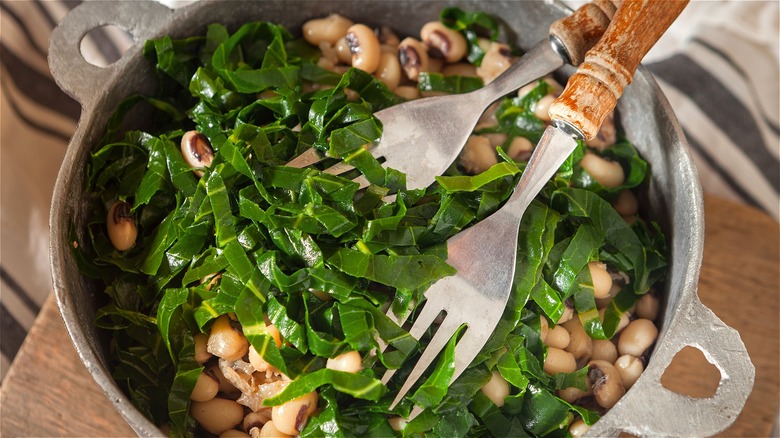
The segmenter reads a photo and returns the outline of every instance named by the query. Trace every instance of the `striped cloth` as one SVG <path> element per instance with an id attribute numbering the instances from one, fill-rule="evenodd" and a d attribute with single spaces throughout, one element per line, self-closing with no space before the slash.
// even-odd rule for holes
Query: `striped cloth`
<path id="1" fill-rule="evenodd" d="M 656 76 L 685 130 L 705 191 L 761 208 L 775 218 L 780 217 L 780 164 L 778 68 L 779 48 L 778 1 L 745 2 L 714 2 L 694 0 L 646 58 L 646 64 Z M 2 69 L 0 76 L 0 144 L 3 150 L 0 165 L 0 242 L 0 331 L 1 372 L 3 376 L 51 289 L 48 255 L 48 215 L 53 185 L 69 139 L 74 131 L 80 109 L 78 104 L 63 94 L 51 79 L 46 60 L 49 33 L 61 17 L 80 1 L 31 0 L 27 1 L 0 1 L 0 62 Z M 128 41 L 122 33 L 100 30 L 83 47 L 86 57 L 96 64 L 103 65 L 118 57 Z M 582 1 L 569 1 L 576 8 Z"/>

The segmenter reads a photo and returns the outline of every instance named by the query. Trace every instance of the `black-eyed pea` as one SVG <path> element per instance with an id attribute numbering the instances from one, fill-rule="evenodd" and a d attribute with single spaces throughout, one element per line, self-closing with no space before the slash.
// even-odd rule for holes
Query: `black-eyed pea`
<path id="1" fill-rule="evenodd" d="M 638 211 L 638 201 L 635 194 L 630 190 L 627 189 L 620 192 L 612 204 L 615 209 L 623 217 L 636 215 Z"/>
<path id="2" fill-rule="evenodd" d="M 508 135 L 504 133 L 482 133 L 483 136 L 487 137 L 491 144 L 494 148 L 500 146 L 504 144 L 508 138 Z"/>
<path id="3" fill-rule="evenodd" d="M 347 18 L 338 14 L 332 14 L 327 17 L 309 20 L 303 24 L 302 29 L 304 39 L 311 44 L 317 46 L 323 41 L 334 45 L 338 39 L 344 37 L 347 33 L 348 29 L 353 25 L 353 22 Z"/>
<path id="4" fill-rule="evenodd" d="M 440 73 L 444 76 L 454 76 L 473 77 L 477 77 L 476 70 L 476 66 L 472 64 L 468 63 L 457 63 L 453 64 L 448 64 L 443 66 Z"/>
<path id="5" fill-rule="evenodd" d="M 586 375 L 586 391 L 576 387 L 569 387 L 557 390 L 558 397 L 570 403 L 574 403 L 581 399 L 592 395 L 592 387 L 590 381 Z"/>
<path id="6" fill-rule="evenodd" d="M 407 100 L 413 100 L 417 99 L 421 97 L 419 90 L 416 86 L 400 85 L 393 90 L 395 94 Z"/>
<path id="7" fill-rule="evenodd" d="M 427 46 L 429 54 L 434 58 L 441 58 L 450 63 L 457 62 L 465 56 L 468 46 L 465 37 L 458 31 L 448 28 L 438 21 L 431 21 L 422 26 L 420 33 L 421 39 Z"/>
<path id="8" fill-rule="evenodd" d="M 379 41 L 373 30 L 364 24 L 355 24 L 348 29 L 346 35 L 346 41 L 352 54 L 352 66 L 368 73 L 374 73 L 379 66 L 381 55 L 381 49 Z"/>
<path id="9" fill-rule="evenodd" d="M 270 422 L 265 423 L 256 438 L 292 438 L 293 436 L 298 434 L 298 431 L 294 434 L 288 434 L 283 432 L 278 429 L 273 421 L 268 421 Z"/>
<path id="10" fill-rule="evenodd" d="M 281 432 L 290 435 L 297 435 L 305 426 L 309 417 L 317 407 L 318 399 L 317 391 L 314 391 L 272 408 L 272 422 L 275 428 Z"/>
<path id="11" fill-rule="evenodd" d="M 503 43 L 493 42 L 486 51 L 480 66 L 476 68 L 477 75 L 481 77 L 486 85 L 491 82 L 498 76 L 509 68 L 513 61 L 511 54 L 511 50 L 509 46 Z"/>
<path id="12" fill-rule="evenodd" d="M 551 94 L 547 94 L 540 99 L 534 106 L 534 115 L 539 119 L 545 122 L 550 122 L 551 118 L 549 114 L 549 110 L 550 106 L 557 98 Z"/>
<path id="13" fill-rule="evenodd" d="M 218 435 L 235 427 L 243 421 L 244 413 L 244 409 L 242 405 L 232 400 L 221 398 L 214 398 L 210 400 L 201 402 L 192 402 L 190 408 L 191 415 L 204 429 L 213 434 Z"/>
<path id="14" fill-rule="evenodd" d="M 399 84 L 402 76 L 401 67 L 396 54 L 393 52 L 383 51 L 380 56 L 379 64 L 374 74 L 374 76 L 384 83 L 391 90 L 396 88 Z"/>
<path id="15" fill-rule="evenodd" d="M 613 110 L 604 120 L 596 136 L 592 139 L 585 141 L 588 146 L 598 150 L 603 150 L 615 144 L 617 140 L 617 136 L 615 124 L 614 112 Z"/>
<path id="16" fill-rule="evenodd" d="M 580 166 L 597 182 L 603 187 L 608 188 L 613 188 L 622 185 L 625 181 L 625 173 L 620 163 L 608 160 L 590 152 L 586 152 L 580 162 Z"/>
<path id="17" fill-rule="evenodd" d="M 549 347 L 547 353 L 544 363 L 543 368 L 546 373 L 552 375 L 559 373 L 569 373 L 574 372 L 577 368 L 577 364 L 574 356 L 570 353 L 561 349 Z"/>
<path id="18" fill-rule="evenodd" d="M 417 81 L 420 73 L 429 71 L 429 59 L 426 48 L 421 42 L 411 37 L 407 37 L 398 44 L 398 54 L 399 62 L 408 79 L 413 81 Z"/>
<path id="19" fill-rule="evenodd" d="M 214 356 L 207 350 L 208 335 L 203 333 L 199 333 L 194 335 L 194 347 L 195 351 L 194 358 L 200 364 L 204 364 Z"/>
<path id="20" fill-rule="evenodd" d="M 621 314 L 615 333 L 616 334 L 620 333 L 623 329 L 625 329 L 631 321 L 631 311 L 628 311 Z M 606 306 L 598 310 L 600 320 L 603 324 L 604 320 L 606 311 Z"/>
<path id="21" fill-rule="evenodd" d="M 466 144 L 460 156 L 460 162 L 468 173 L 475 174 L 483 172 L 498 162 L 496 153 L 488 138 L 480 135 L 471 135 L 468 139 Z"/>
<path id="22" fill-rule="evenodd" d="M 549 333 L 549 324 L 547 320 L 544 316 L 540 316 L 540 340 L 545 343 L 547 337 Z"/>
<path id="23" fill-rule="evenodd" d="M 204 402 L 213 399 L 217 394 L 219 390 L 219 379 L 211 370 L 204 370 L 199 376 L 193 389 L 190 395 L 190 400 L 198 402 Z"/>
<path id="24" fill-rule="evenodd" d="M 563 90 L 563 88 L 556 80 L 551 77 L 547 77 L 542 80 L 548 85 L 549 94 L 556 96 L 560 95 Z M 533 90 L 540 85 L 538 80 L 530 83 L 518 89 L 517 94 L 517 98 L 522 98 L 529 94 Z"/>
<path id="25" fill-rule="evenodd" d="M 581 419 L 577 419 L 569 425 L 568 431 L 572 438 L 581 438 L 588 431 L 590 427 Z"/>
<path id="26" fill-rule="evenodd" d="M 200 177 L 204 176 L 204 172 L 198 169 L 209 167 L 214 159 L 214 152 L 211 144 L 206 136 L 195 130 L 191 130 L 186 132 L 182 137 L 180 146 L 182 155 L 186 163 L 193 169 L 193 173 Z"/>
<path id="27" fill-rule="evenodd" d="M 129 249 L 134 246 L 138 232 L 136 224 L 132 214 L 130 204 L 124 201 L 117 201 L 109 208 L 106 220 L 108 236 L 114 248 L 120 251 L 124 251 Z"/>
<path id="28" fill-rule="evenodd" d="M 614 361 L 614 366 L 618 372 L 626 389 L 631 388 L 641 375 L 644 370 L 644 365 L 643 360 L 631 355 L 623 355 Z"/>
<path id="29" fill-rule="evenodd" d="M 522 162 L 528 161 L 534 149 L 533 143 L 527 138 L 520 136 L 515 136 L 511 142 L 507 150 L 507 155 L 515 161 Z"/>
<path id="30" fill-rule="evenodd" d="M 592 354 L 592 340 L 585 330 L 579 318 L 578 317 L 574 317 L 567 321 L 561 324 L 569 333 L 570 337 L 569 345 L 564 350 L 571 353 L 579 366 L 589 361 Z"/>
<path id="31" fill-rule="evenodd" d="M 612 286 L 610 287 L 608 295 L 603 298 L 594 298 L 598 309 L 602 309 L 609 305 L 612 299 L 622 290 L 622 286 L 614 281 L 614 276 L 613 279 Z"/>
<path id="32" fill-rule="evenodd" d="M 591 360 L 602 360 L 611 363 L 615 362 L 618 357 L 617 348 L 611 340 L 603 340 L 599 339 L 593 341 Z"/>
<path id="33" fill-rule="evenodd" d="M 378 38 L 380 42 L 383 46 L 387 46 L 397 48 L 400 42 L 400 40 L 396 33 L 388 26 L 381 26 L 378 31 Z"/>
<path id="34" fill-rule="evenodd" d="M 265 328 L 267 333 L 273 338 L 277 348 L 281 348 L 283 343 L 281 333 L 275 325 L 267 323 Z"/>
<path id="35" fill-rule="evenodd" d="M 611 363 L 600 360 L 596 360 L 588 362 L 588 376 L 592 384 L 593 395 L 597 403 L 602 407 L 608 409 L 612 408 L 619 400 L 624 395 L 626 391 L 619 373 Z"/>
<path id="36" fill-rule="evenodd" d="M 403 431 L 408 423 L 408 420 L 402 417 L 398 416 L 394 416 L 387 419 L 390 426 L 393 430 L 398 432 Z"/>
<path id="37" fill-rule="evenodd" d="M 544 342 L 548 346 L 563 350 L 567 347 L 570 341 L 570 336 L 568 332 L 564 327 L 560 325 L 556 325 L 549 330 Z"/>
<path id="38" fill-rule="evenodd" d="M 251 438 L 251 435 L 245 432 L 235 429 L 229 429 L 219 435 L 219 438 Z"/>
<path id="39" fill-rule="evenodd" d="M 605 298 L 609 296 L 610 291 L 613 282 L 605 264 L 597 261 L 588 262 L 588 265 L 594 289 L 594 294 L 595 298 Z"/>
<path id="40" fill-rule="evenodd" d="M 637 317 L 647 319 L 653 321 L 657 318 L 660 304 L 657 296 L 652 292 L 648 292 L 640 297 L 635 304 L 635 313 Z"/>
<path id="41" fill-rule="evenodd" d="M 357 351 L 350 351 L 329 359 L 327 359 L 326 368 L 338 371 L 342 371 L 352 373 L 358 373 L 362 368 L 362 359 L 360 355 Z"/>
<path id="42" fill-rule="evenodd" d="M 629 354 L 638 357 L 642 356 L 647 349 L 654 343 L 658 335 L 658 330 L 652 320 L 642 318 L 638 318 L 630 322 L 620 334 L 618 342 L 618 350 L 621 355 Z"/>
<path id="43" fill-rule="evenodd" d="M 481 387 L 481 392 L 493 402 L 497 407 L 501 407 L 505 404 L 505 400 L 510 392 L 510 388 L 509 384 L 496 369 L 491 374 L 491 379 L 486 384 Z"/>
<path id="44" fill-rule="evenodd" d="M 227 380 L 217 364 L 215 364 L 206 368 L 204 371 L 209 373 L 217 378 L 219 383 L 219 392 L 226 394 L 232 394 L 238 391 L 229 380 Z"/>
<path id="45" fill-rule="evenodd" d="M 347 65 L 351 65 L 352 61 L 352 53 L 348 44 L 345 36 L 337 40 L 333 47 L 336 53 L 339 62 Z"/>
<path id="46" fill-rule="evenodd" d="M 572 319 L 574 315 L 574 307 L 572 301 L 568 299 L 564 301 L 564 310 L 562 314 L 556 323 L 557 324 L 562 324 Z"/>
<path id="47" fill-rule="evenodd" d="M 245 336 L 236 329 L 227 315 L 222 315 L 215 320 L 212 324 L 207 345 L 208 352 L 229 361 L 234 361 L 240 359 L 247 354 L 249 343 Z"/>
<path id="48" fill-rule="evenodd" d="M 264 408 L 257 412 L 251 412 L 247 414 L 244 418 L 242 425 L 244 431 L 251 434 L 251 430 L 255 428 L 259 431 L 265 424 L 271 420 L 272 415 L 271 408 Z"/>

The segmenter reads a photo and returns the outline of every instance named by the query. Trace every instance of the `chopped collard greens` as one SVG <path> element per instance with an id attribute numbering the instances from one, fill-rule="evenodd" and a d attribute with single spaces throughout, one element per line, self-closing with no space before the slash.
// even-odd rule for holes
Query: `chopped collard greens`
<path id="1" fill-rule="evenodd" d="M 605 410 L 586 396 L 580 405 L 563 400 L 560 389 L 589 387 L 587 357 L 579 361 L 577 371 L 551 375 L 543 370 L 548 349 L 541 334 L 573 310 L 591 340 L 612 339 L 638 299 L 664 280 L 666 262 L 665 240 L 656 225 L 618 213 L 612 205 L 619 195 L 644 183 L 650 168 L 628 141 L 600 151 L 581 144 L 530 206 L 522 220 L 513 293 L 494 334 L 468 369 L 451 385 L 454 338 L 404 401 L 391 411 L 388 406 L 431 335 L 427 332 L 418 343 L 387 314 L 415 313 L 429 285 L 456 272 L 446 262 L 446 239 L 495 212 L 510 194 L 525 165 L 508 154 L 512 141 L 521 136 L 536 144 L 546 124 L 533 114 L 537 102 L 553 90 L 542 80 L 521 97 L 507 96 L 495 109 L 495 124 L 478 127 L 475 134 L 502 134 L 495 165 L 474 176 L 457 163 L 426 190 L 406 190 L 404 174 L 384 167 L 362 147 L 380 138 L 383 128 L 372 113 L 404 100 L 375 76 L 357 68 L 329 69 L 322 67 L 320 49 L 272 22 L 250 22 L 233 31 L 220 24 L 210 24 L 203 35 L 178 40 L 165 37 L 147 42 L 144 51 L 159 81 L 156 94 L 126 98 L 110 120 L 103 141 L 91 152 L 86 171 L 88 218 L 84 230 L 73 228 L 74 257 L 83 273 L 105 289 L 94 324 L 110 333 L 110 357 L 114 378 L 141 412 L 173 436 L 220 435 L 197 421 L 191 394 L 202 373 L 243 374 L 245 391 L 220 389 L 218 397 L 241 402 L 244 413 L 264 411 L 315 391 L 318 401 L 298 430 L 301 437 L 402 436 L 565 436 L 572 421 L 595 422 Z M 497 21 L 483 14 L 448 8 L 441 13 L 442 23 L 464 34 L 469 48 L 465 59 L 479 65 L 486 42 L 499 36 Z M 250 344 L 248 359 L 202 358 L 202 342 L 221 317 Z M 358 168 L 345 178 L 310 168 L 288 168 L 284 164 L 311 146 Z M 579 164 L 587 151 L 620 164 L 626 177 L 619 186 L 604 187 Z M 420 91 L 462 92 L 483 86 L 479 77 L 447 77 L 435 72 L 420 75 Z M 195 173 L 178 145 L 188 131 L 198 131 L 213 150 L 213 160 Z M 588 263 L 603 262 L 614 279 L 614 298 L 601 306 L 596 298 Z M 118 251 L 112 243 L 112 220 L 138 233 L 131 248 Z M 363 362 L 356 373 L 327 367 L 328 360 L 354 350 Z M 493 378 L 507 382 L 508 393 L 499 404 L 481 390 Z M 123 128 L 128 111 L 143 112 L 149 123 L 141 130 Z M 363 173 L 372 184 L 362 191 L 351 178 Z M 386 387 L 380 380 L 386 370 L 401 368 Z M 259 397 L 247 393 L 272 384 L 278 389 Z M 108 211 L 119 201 L 128 203 L 120 217 Z M 406 422 L 414 405 L 426 408 L 418 417 Z M 240 421 L 231 426 L 248 433 Z M 266 364 L 264 375 L 255 364 Z"/>

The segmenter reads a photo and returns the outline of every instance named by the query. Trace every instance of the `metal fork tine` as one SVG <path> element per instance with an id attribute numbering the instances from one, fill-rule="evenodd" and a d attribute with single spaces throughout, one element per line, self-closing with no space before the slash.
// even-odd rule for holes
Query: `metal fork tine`
<path id="1" fill-rule="evenodd" d="M 350 171 L 355 169 L 354 167 L 342 161 L 341 161 L 323 170 L 324 173 L 335 175 L 339 175 Z"/>
<path id="2" fill-rule="evenodd" d="M 481 350 L 493 332 L 483 330 L 477 325 L 470 325 L 465 331 L 458 342 L 455 348 L 455 368 L 451 381 L 457 379 L 461 373 L 465 370 Z"/>
<path id="3" fill-rule="evenodd" d="M 323 156 L 321 156 L 314 148 L 310 148 L 305 151 L 287 163 L 286 166 L 299 168 L 303 168 L 318 163 L 328 158 Z"/>
<path id="4" fill-rule="evenodd" d="M 415 321 L 414 325 L 408 333 L 418 341 L 422 335 L 428 327 L 429 328 L 441 311 L 441 308 L 426 303 Z M 383 384 L 387 384 L 397 370 L 391 369 L 386 371 L 381 380 Z M 405 320 L 411 312 L 407 312 L 407 316 L 403 318 Z"/>
<path id="5" fill-rule="evenodd" d="M 460 326 L 462 322 L 456 318 L 446 318 L 437 331 L 420 357 L 390 406 L 390 410 L 394 408 L 413 386 L 443 348 Z"/>

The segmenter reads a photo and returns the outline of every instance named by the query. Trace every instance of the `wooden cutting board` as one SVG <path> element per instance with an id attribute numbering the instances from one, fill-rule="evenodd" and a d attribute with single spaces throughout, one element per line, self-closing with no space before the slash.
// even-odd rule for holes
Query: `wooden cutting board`
<path id="1" fill-rule="evenodd" d="M 768 437 L 778 417 L 780 346 L 778 324 L 780 317 L 780 229 L 777 222 L 757 210 L 710 196 L 705 200 L 706 229 L 704 259 L 699 288 L 699 295 L 704 304 L 713 310 L 725 323 L 739 331 L 756 368 L 755 386 L 745 408 L 732 427 L 726 430 L 721 436 Z M 54 436 L 107 437 L 134 436 L 133 432 L 104 395 L 80 362 L 68 337 L 54 301 L 50 296 L 9 371 L 0 391 L 0 435 L 7 437 L 28 436 Z M 662 381 L 668 388 L 696 397 L 706 397 L 714 392 L 719 375 L 697 350 L 691 349 L 680 353 L 667 371 Z"/>

